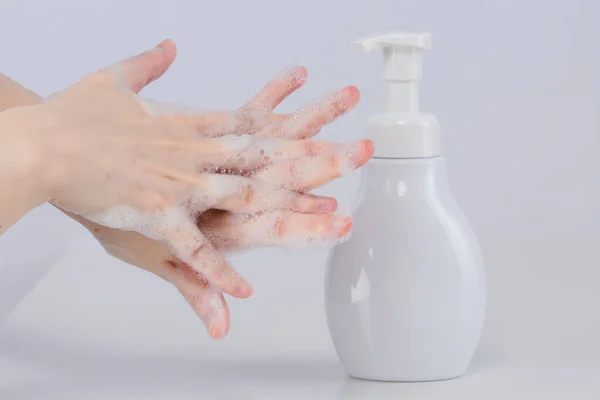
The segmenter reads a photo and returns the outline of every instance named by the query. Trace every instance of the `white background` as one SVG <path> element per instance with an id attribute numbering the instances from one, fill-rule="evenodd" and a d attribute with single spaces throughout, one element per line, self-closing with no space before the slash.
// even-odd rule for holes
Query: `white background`
<path id="1" fill-rule="evenodd" d="M 237 108 L 281 68 L 295 63 L 309 68 L 308 85 L 282 105 L 288 112 L 332 89 L 355 83 L 362 92 L 361 106 L 323 131 L 321 139 L 347 141 L 362 137 L 365 118 L 384 107 L 380 56 L 356 54 L 350 42 L 364 35 L 387 30 L 424 30 L 433 33 L 433 49 L 425 55 L 422 109 L 436 114 L 442 123 L 443 148 L 454 193 L 481 240 L 490 278 L 490 310 L 482 345 L 469 375 L 444 386 L 357 386 L 341 376 L 325 324 L 323 308 L 323 279 L 326 249 L 291 253 L 264 249 L 234 260 L 256 289 L 250 300 L 232 302 L 232 330 L 225 342 L 211 343 L 184 301 L 167 284 L 146 273 L 107 257 L 84 230 L 65 220 L 55 231 L 69 230 L 75 237 L 75 245 L 10 317 L 0 337 L 0 389 L 6 376 L 6 398 L 65 398 L 67 391 L 87 390 L 87 396 L 99 389 L 140 397 L 144 387 L 157 393 L 233 393 L 231 381 L 247 388 L 246 396 L 279 387 L 278 398 L 321 386 L 324 398 L 375 390 L 406 394 L 455 393 L 498 394 L 497 388 L 519 392 L 600 391 L 592 378 L 600 375 L 599 317 L 600 257 L 600 130 L 600 3 L 594 0 L 525 0 L 249 1 L 0 0 L 0 70 L 45 97 L 96 69 L 171 38 L 179 45 L 179 56 L 167 75 L 144 92 L 148 97 L 207 108 Z M 361 176 L 357 172 L 322 189 L 336 196 L 344 207 L 350 204 Z M 26 234 L 13 235 L 10 250 L 31 253 L 41 244 Z M 50 207 L 29 220 L 32 227 L 57 223 Z M 4 270 L 0 276 L 5 287 L 10 275 Z"/>

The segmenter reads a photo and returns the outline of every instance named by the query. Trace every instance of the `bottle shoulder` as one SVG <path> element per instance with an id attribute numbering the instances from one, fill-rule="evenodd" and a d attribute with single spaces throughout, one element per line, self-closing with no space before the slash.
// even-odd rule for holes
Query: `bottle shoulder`
<path id="1" fill-rule="evenodd" d="M 358 192 L 353 209 L 354 225 L 358 235 L 363 234 L 372 236 L 385 235 L 416 238 L 420 234 L 424 234 L 424 239 L 435 236 L 440 237 L 474 237 L 470 223 L 457 202 L 447 181 L 441 157 L 434 160 L 405 161 L 398 163 L 388 162 L 380 163 L 375 173 L 365 173 Z"/>
<path id="2" fill-rule="evenodd" d="M 366 263 L 370 253 L 386 254 L 385 260 L 395 263 L 399 260 L 418 260 L 425 263 L 432 259 L 439 263 L 455 263 L 459 259 L 463 261 L 468 260 L 479 263 L 481 259 L 479 243 L 469 221 L 455 202 L 429 198 L 406 201 L 399 195 L 383 201 L 375 196 L 368 197 L 359 204 L 353 214 L 353 228 L 349 240 L 335 248 L 334 252 L 352 254 L 352 259 L 362 257 Z"/>

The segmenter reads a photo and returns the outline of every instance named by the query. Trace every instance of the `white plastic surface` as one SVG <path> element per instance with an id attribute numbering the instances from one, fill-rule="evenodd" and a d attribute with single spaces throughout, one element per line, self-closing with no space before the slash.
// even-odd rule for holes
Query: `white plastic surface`
<path id="1" fill-rule="evenodd" d="M 329 256 L 326 283 L 326 309 L 329 328 L 339 357 L 349 375 L 359 378 L 390 381 L 423 381 L 453 378 L 461 375 L 467 368 L 477 346 L 484 321 L 486 302 L 486 288 L 484 266 L 476 238 L 453 197 L 447 182 L 443 157 L 408 160 L 373 160 L 363 168 L 363 178 L 359 191 L 360 203 L 354 214 L 354 227 L 350 240 L 334 248 Z"/>
<path id="2" fill-rule="evenodd" d="M 366 52 L 370 52 L 376 49 L 383 49 L 384 59 L 384 79 L 388 80 L 403 81 L 415 81 L 421 79 L 422 50 L 431 48 L 431 35 L 427 33 L 408 33 L 398 32 L 379 35 L 375 35 L 355 41 L 355 46 L 360 50 Z"/>
<path id="3" fill-rule="evenodd" d="M 398 32 L 367 37 L 356 41 L 355 45 L 366 52 L 376 49 L 382 49 L 384 58 L 383 65 L 384 71 L 383 75 L 388 89 L 388 109 L 386 113 L 373 116 L 369 121 L 368 136 L 373 140 L 375 147 L 374 158 L 405 158 L 430 157 L 440 155 L 440 139 L 439 124 L 435 116 L 419 112 L 419 81 L 422 75 L 422 51 L 431 47 L 431 35 L 426 33 L 406 33 Z"/>
<path id="4" fill-rule="evenodd" d="M 439 129 L 439 123 L 435 116 L 428 114 L 407 114 L 387 113 L 372 116 L 367 122 L 366 135 L 373 140 L 375 148 L 374 158 L 404 159 L 433 157 L 441 154 L 441 148 Z"/>

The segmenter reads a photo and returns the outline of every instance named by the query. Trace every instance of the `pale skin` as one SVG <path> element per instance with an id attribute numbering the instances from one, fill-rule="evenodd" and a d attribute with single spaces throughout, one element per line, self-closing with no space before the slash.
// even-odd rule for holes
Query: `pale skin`
<path id="1" fill-rule="evenodd" d="M 307 71 L 299 67 L 272 80 L 252 99 L 237 111 L 212 113 L 178 113 L 176 107 L 146 102 L 137 96 L 138 92 L 166 71 L 175 58 L 175 44 L 165 40 L 157 48 L 90 75 L 71 87 L 42 102 L 36 94 L 0 75 L 0 118 L 0 184 L 9 190 L 0 191 L 0 235 L 32 208 L 49 201 L 89 229 L 111 255 L 151 272 L 174 284 L 205 324 L 211 337 L 219 340 L 229 331 L 229 312 L 222 292 L 241 298 L 250 296 L 252 289 L 226 262 L 223 253 L 251 246 L 285 246 L 289 237 L 332 238 L 344 236 L 351 228 L 351 218 L 331 215 L 337 206 L 334 199 L 311 195 L 306 192 L 339 177 L 349 158 L 353 167 L 358 168 L 371 158 L 373 149 L 370 141 L 361 141 L 345 147 L 337 143 L 317 142 L 311 139 L 324 125 L 336 119 L 354 106 L 358 100 L 358 90 L 349 87 L 328 96 L 316 106 L 309 106 L 295 114 L 276 114 L 272 111 L 290 94 L 304 83 Z M 141 225 L 120 217 L 112 211 L 124 206 L 142 218 L 152 216 Z M 247 135 L 241 145 L 231 135 L 242 131 Z M 312 172 L 302 176 L 295 173 L 299 168 Z M 239 218 L 252 213 L 252 218 Z M 351 152 L 338 151 L 351 148 Z"/>

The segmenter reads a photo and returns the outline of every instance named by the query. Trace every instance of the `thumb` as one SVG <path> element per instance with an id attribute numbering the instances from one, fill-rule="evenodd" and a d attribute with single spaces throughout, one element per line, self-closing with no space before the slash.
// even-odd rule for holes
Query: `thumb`
<path id="1" fill-rule="evenodd" d="M 124 60 L 108 68 L 108 72 L 118 85 L 133 92 L 138 93 L 146 86 L 163 75 L 172 64 L 176 56 L 176 46 L 174 42 L 170 40 L 165 40 L 154 48 L 132 57 Z"/>

